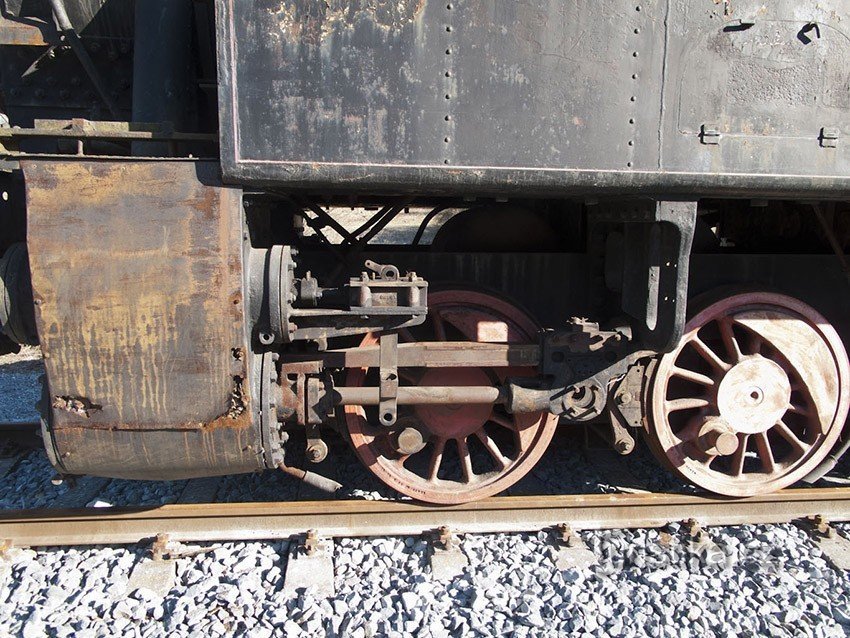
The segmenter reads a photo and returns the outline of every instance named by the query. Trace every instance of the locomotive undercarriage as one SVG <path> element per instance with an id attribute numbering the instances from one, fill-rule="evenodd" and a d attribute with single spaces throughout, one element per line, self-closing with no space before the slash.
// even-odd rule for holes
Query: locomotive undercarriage
<path id="1" fill-rule="evenodd" d="M 320 464 L 328 454 L 320 426 L 336 428 L 351 442 L 359 458 L 382 480 L 408 496 L 438 503 L 462 502 L 502 491 L 526 473 L 542 455 L 558 424 L 605 421 L 612 447 L 620 454 L 630 454 L 641 432 L 658 458 L 680 475 L 709 490 L 739 496 L 778 489 L 810 474 L 811 480 L 832 466 L 818 467 L 838 439 L 846 412 L 847 357 L 834 329 L 815 311 L 790 296 L 752 289 L 722 289 L 696 302 L 705 308 L 684 326 L 690 241 L 696 219 L 696 203 L 675 203 L 677 216 L 658 221 L 664 202 L 622 203 L 586 206 L 588 261 L 599 269 L 604 288 L 591 293 L 598 306 L 618 307 L 619 313 L 606 315 L 605 327 L 586 317 L 572 317 L 545 331 L 524 309 L 500 296 L 468 286 L 428 291 L 428 313 L 398 329 L 370 330 L 355 347 L 333 348 L 320 338 L 314 346 L 297 345 L 266 355 L 272 409 L 267 413 L 272 431 L 279 422 L 282 435 L 270 434 L 269 441 L 285 443 L 292 428 L 306 428 L 305 459 Z M 351 282 L 411 286 L 396 267 L 366 261 L 370 270 Z M 301 291 L 318 289 L 311 275 L 289 285 L 293 306 L 304 305 Z M 623 268 L 633 284 L 625 287 L 617 269 Z M 412 278 L 424 299 L 423 282 L 415 273 Z M 283 446 L 271 461 L 283 463 Z M 629 240 L 646 249 L 629 251 Z M 328 324 L 327 336 L 333 338 L 335 329 Z M 288 268 L 301 269 L 293 258 Z M 297 334 L 298 318 L 289 327 Z M 641 290 L 645 303 L 635 304 Z"/>
<path id="2" fill-rule="evenodd" d="M 848 364 L 841 338 L 825 318 L 793 294 L 824 304 L 833 316 L 840 316 L 844 302 L 824 296 L 833 284 L 843 285 L 846 272 L 824 246 L 839 245 L 844 212 L 830 203 L 775 204 L 781 209 L 815 209 L 828 224 L 808 255 L 738 254 L 731 245 L 736 216 L 718 214 L 735 202 L 631 200 L 550 202 L 475 200 L 364 202 L 373 212 L 359 228 L 346 229 L 336 218 L 346 216 L 342 205 L 266 192 L 246 192 L 211 186 L 222 201 L 221 220 L 239 207 L 242 228 L 224 232 L 221 245 L 234 289 L 223 288 L 218 297 L 234 306 L 236 323 L 245 322 L 246 342 L 230 348 L 232 387 L 218 419 L 175 427 L 180 436 L 212 437 L 202 447 L 231 447 L 221 432 L 242 430 L 253 419 L 238 460 L 222 462 L 219 451 L 175 476 L 276 467 L 328 491 L 336 484 L 308 469 L 286 466 L 286 449 L 303 441 L 306 462 L 320 463 L 328 457 L 327 437 L 334 430 L 351 444 L 359 459 L 381 480 L 407 496 L 436 503 L 458 503 L 501 492 L 527 473 L 541 457 L 559 424 L 602 423 L 614 451 L 628 455 L 642 436 L 658 459 L 683 478 L 709 490 L 736 496 L 772 491 L 804 478 L 812 481 L 836 465 L 847 409 Z M 170 475 L 164 464 L 185 465 L 184 455 L 149 463 L 103 465 L 103 457 L 123 435 L 130 452 L 161 436 L 166 447 L 171 425 L 130 425 L 114 415 L 97 425 L 111 399 L 59 389 L 60 379 L 44 399 L 45 437 L 59 471 L 137 476 Z M 40 227 L 57 210 L 54 181 L 86 179 L 103 171 L 104 185 L 131 166 L 153 184 L 162 179 L 146 165 L 109 161 L 51 167 L 34 160 L 24 163 L 30 210 L 30 246 L 77 238 Z M 5 290 L 2 321 L 7 335 L 20 342 L 35 341 L 37 319 L 32 313 L 25 251 L 18 243 L 3 256 Z M 443 221 L 429 245 L 419 245 L 423 232 L 414 234 L 415 245 L 369 243 L 410 208 L 425 209 L 424 224 L 446 210 L 456 213 Z M 542 220 L 549 251 L 511 250 L 511 223 L 482 237 L 475 225 L 496 218 L 508 206 L 513 220 L 528 214 Z M 46 312 L 41 279 L 58 275 L 35 260 L 35 312 Z M 131 216 L 146 192 L 114 186 Z M 98 436 L 101 453 L 81 455 L 63 438 L 73 431 L 82 447 Z M 66 302 L 65 312 L 84 317 L 93 299 Z M 805 291 L 818 268 L 826 278 Z M 449 228 L 456 245 L 447 245 L 441 229 Z M 541 294 L 555 294 L 558 300 L 542 304 Z M 187 190 L 177 179 L 172 189 Z"/>

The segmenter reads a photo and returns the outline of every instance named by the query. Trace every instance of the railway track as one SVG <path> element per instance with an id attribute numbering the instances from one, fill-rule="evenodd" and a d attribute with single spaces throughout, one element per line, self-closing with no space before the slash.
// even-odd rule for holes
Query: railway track
<path id="1" fill-rule="evenodd" d="M 830 521 L 850 521 L 850 488 L 789 489 L 770 495 L 741 499 L 722 498 L 705 495 L 657 494 L 601 494 L 556 496 L 500 497 L 449 507 L 382 501 L 313 501 L 307 502 L 178 504 L 155 507 L 11 511 L 0 514 L 0 538 L 15 546 L 112 545 L 145 542 L 165 533 L 171 541 L 185 542 L 253 540 L 290 538 L 314 529 L 323 537 L 418 535 L 446 527 L 454 533 L 530 532 L 566 523 L 572 530 L 659 527 L 672 522 L 693 519 L 705 526 L 781 523 L 817 516 Z"/>

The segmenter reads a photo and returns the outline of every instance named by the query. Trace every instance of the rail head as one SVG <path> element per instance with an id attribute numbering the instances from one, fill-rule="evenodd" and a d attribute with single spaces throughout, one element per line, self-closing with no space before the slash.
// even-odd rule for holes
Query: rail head
<path id="1" fill-rule="evenodd" d="M 284 539 L 298 536 L 317 528 L 324 537 L 398 536 L 427 534 L 445 526 L 457 533 L 503 533 L 536 531 L 566 523 L 574 530 L 660 527 L 672 522 L 695 519 L 705 526 L 782 523 L 819 515 L 830 521 L 850 521 L 850 488 L 812 488 L 787 490 L 775 494 L 742 499 L 723 498 L 706 495 L 668 494 L 601 494 L 517 497 L 498 497 L 461 505 L 438 507 L 410 502 L 349 500 L 261 503 L 176 504 L 152 507 L 93 509 L 11 511 L 0 514 L 0 537 L 17 546 L 113 545 L 146 542 L 163 533 L 178 542 L 206 542 Z"/>

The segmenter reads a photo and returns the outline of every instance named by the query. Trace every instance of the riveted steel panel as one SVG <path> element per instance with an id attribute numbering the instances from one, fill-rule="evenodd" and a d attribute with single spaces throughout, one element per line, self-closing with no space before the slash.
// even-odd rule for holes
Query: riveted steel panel
<path id="1" fill-rule="evenodd" d="M 546 193 L 608 192 L 774 194 L 841 195 L 850 183 L 850 158 L 843 135 L 850 135 L 848 22 L 850 3 L 838 0 L 816 3 L 695 0 L 610 0 L 568 3 L 545 0 L 407 0 L 388 2 L 377 0 L 217 0 L 222 160 L 225 179 L 315 188 Z"/>

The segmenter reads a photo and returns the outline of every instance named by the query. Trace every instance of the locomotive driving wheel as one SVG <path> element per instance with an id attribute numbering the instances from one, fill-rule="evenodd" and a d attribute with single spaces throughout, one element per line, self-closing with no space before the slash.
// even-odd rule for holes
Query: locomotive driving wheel
<path id="1" fill-rule="evenodd" d="M 740 497 L 776 491 L 802 478 L 822 461 L 838 439 L 847 416 L 850 367 L 845 350 L 836 330 L 816 311 L 795 298 L 770 292 L 737 293 L 703 307 L 686 325 L 684 335 L 676 350 L 660 357 L 649 387 L 647 413 L 647 436 L 654 453 L 677 474 L 701 487 L 720 494 Z"/>
<path id="2" fill-rule="evenodd" d="M 400 408 L 396 424 L 391 427 L 381 426 L 371 408 L 357 405 L 345 406 L 345 422 L 354 450 L 362 462 L 381 480 L 404 495 L 427 502 L 443 504 L 463 503 L 495 494 L 514 484 L 534 466 L 549 444 L 557 423 L 557 417 L 546 412 L 510 415 L 498 406 L 478 404 L 437 404 Z M 504 300 L 482 292 L 466 290 L 448 290 L 430 293 L 428 317 L 424 325 L 399 332 L 400 342 L 427 341 L 466 341 L 512 343 L 534 343 L 539 327 L 527 314 Z M 497 385 L 509 377 L 535 376 L 535 368 L 508 367 L 492 368 L 457 367 L 453 368 L 399 368 L 400 385 L 439 386 L 468 386 Z M 346 386 L 361 386 L 377 379 L 376 370 L 355 368 L 347 373 Z M 361 345 L 370 346 L 378 343 L 379 334 L 367 334 Z"/>

